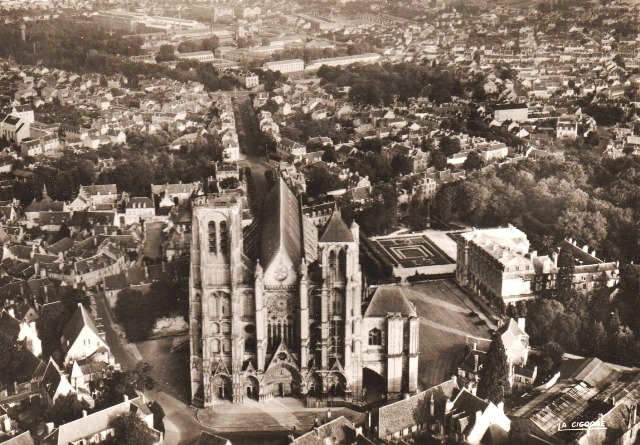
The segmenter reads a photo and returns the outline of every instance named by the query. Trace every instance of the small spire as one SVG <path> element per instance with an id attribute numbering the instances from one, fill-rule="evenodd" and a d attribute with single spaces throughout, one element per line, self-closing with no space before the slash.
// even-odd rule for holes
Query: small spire
<path id="1" fill-rule="evenodd" d="M 259 259 L 257 259 L 256 262 L 255 272 L 255 276 L 257 279 L 261 279 L 263 275 L 263 269 L 260 263 Z"/>

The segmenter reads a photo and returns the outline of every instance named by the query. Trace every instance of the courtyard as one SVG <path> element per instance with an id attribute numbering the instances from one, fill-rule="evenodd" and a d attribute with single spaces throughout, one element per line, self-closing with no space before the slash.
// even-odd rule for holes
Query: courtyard
<path id="1" fill-rule="evenodd" d="M 422 389 L 426 389 L 449 379 L 457 373 L 457 367 L 464 355 L 466 343 L 477 343 L 479 348 L 487 348 L 491 335 L 492 323 L 481 316 L 471 316 L 472 311 L 478 314 L 482 311 L 451 280 L 436 280 L 415 284 L 411 286 L 403 286 L 404 294 L 415 305 L 416 311 L 420 319 L 419 372 L 419 383 Z"/>
<path id="2" fill-rule="evenodd" d="M 388 262 L 393 266 L 405 268 L 411 268 L 427 266 L 434 266 L 454 264 L 454 261 L 449 257 L 425 235 L 405 236 L 372 238 L 372 240 Z"/>

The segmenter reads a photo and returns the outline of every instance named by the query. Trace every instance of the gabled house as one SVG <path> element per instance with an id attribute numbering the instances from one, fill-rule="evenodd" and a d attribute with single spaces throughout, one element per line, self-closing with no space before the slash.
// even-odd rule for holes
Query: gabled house
<path id="1" fill-rule="evenodd" d="M 111 354 L 109 348 L 105 342 L 86 308 L 80 302 L 75 313 L 64 328 L 61 342 L 65 356 L 64 363 L 67 364 L 71 363 L 75 360 L 82 360 L 94 355 L 98 352 L 100 356 L 104 356 L 109 363 Z"/>
<path id="2" fill-rule="evenodd" d="M 503 403 L 496 405 L 482 399 L 463 389 L 448 407 L 445 416 L 446 429 L 445 434 L 453 443 L 463 443 L 471 445 L 478 445 L 482 443 L 496 443 L 484 441 L 487 434 L 489 439 L 493 436 L 498 435 L 504 439 L 503 443 L 507 443 L 511 422 L 504 412 Z"/>
<path id="3" fill-rule="evenodd" d="M 124 401 L 118 404 L 104 409 L 91 414 L 85 414 L 81 418 L 61 425 L 51 431 L 43 440 L 43 445 L 95 444 L 99 444 L 106 441 L 113 436 L 114 430 L 109 425 L 110 421 L 115 417 L 129 413 L 134 413 L 145 422 L 148 427 L 152 429 L 157 439 L 154 443 L 160 445 L 163 441 L 163 433 L 153 429 L 153 415 L 146 404 L 146 400 L 144 396 L 140 396 L 130 400 L 126 395 Z"/>
<path id="4" fill-rule="evenodd" d="M 17 319 L 6 311 L 3 308 L 0 312 L 0 332 L 14 341 L 24 342 L 28 350 L 38 357 L 42 356 L 42 346 L 35 327 L 35 322 L 29 323 L 24 322 Z"/>
<path id="5" fill-rule="evenodd" d="M 445 426 L 444 418 L 447 408 L 458 393 L 459 389 L 456 377 L 452 377 L 451 379 L 410 397 L 382 407 L 378 410 L 378 417 L 377 434 L 379 439 L 387 441 L 395 441 L 407 436 L 426 431 L 437 434 L 443 434 Z"/>
<path id="6" fill-rule="evenodd" d="M 30 124 L 26 121 L 18 117 L 7 115 L 2 120 L 0 123 L 0 136 L 5 138 L 10 141 L 20 144 L 24 139 L 29 138 L 31 133 L 30 128 Z"/>
<path id="7" fill-rule="evenodd" d="M 41 385 L 43 390 L 43 394 L 45 398 L 46 405 L 52 406 L 60 396 L 68 395 L 69 393 L 76 394 L 75 390 L 52 357 L 47 364 L 41 381 Z"/>

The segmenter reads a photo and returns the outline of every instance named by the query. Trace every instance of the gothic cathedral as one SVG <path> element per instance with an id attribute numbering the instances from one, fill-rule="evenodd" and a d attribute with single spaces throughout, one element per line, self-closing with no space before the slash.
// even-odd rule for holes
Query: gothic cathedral
<path id="1" fill-rule="evenodd" d="M 358 402 L 363 398 L 363 370 L 379 377 L 380 392 L 394 394 L 417 392 L 418 334 L 419 322 L 413 307 L 396 286 L 378 287 L 367 307 L 363 308 L 362 276 L 359 259 L 359 228 L 354 222 L 349 228 L 336 210 L 324 227 L 318 228 L 303 215 L 301 202 L 280 178 L 267 196 L 262 214 L 252 221 L 247 220 L 242 196 L 233 193 L 199 196 L 193 202 L 190 286 L 190 348 L 192 404 L 206 407 L 220 399 L 241 402 L 247 398 L 262 402 L 272 397 L 291 396 L 321 400 L 329 398 Z"/>

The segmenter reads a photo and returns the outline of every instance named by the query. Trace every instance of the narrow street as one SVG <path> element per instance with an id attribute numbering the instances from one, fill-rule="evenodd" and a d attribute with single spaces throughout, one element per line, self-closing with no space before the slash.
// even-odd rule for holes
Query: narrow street
<path id="1" fill-rule="evenodd" d="M 236 122 L 236 126 L 238 133 L 241 152 L 247 158 L 240 164 L 251 169 L 255 190 L 252 197 L 256 202 L 256 208 L 260 208 L 268 191 L 268 187 L 265 176 L 265 172 L 272 169 L 268 162 L 264 148 L 259 145 L 262 137 L 258 121 L 252 106 L 250 97 L 248 93 L 244 92 L 236 94 L 233 98 Z"/>

